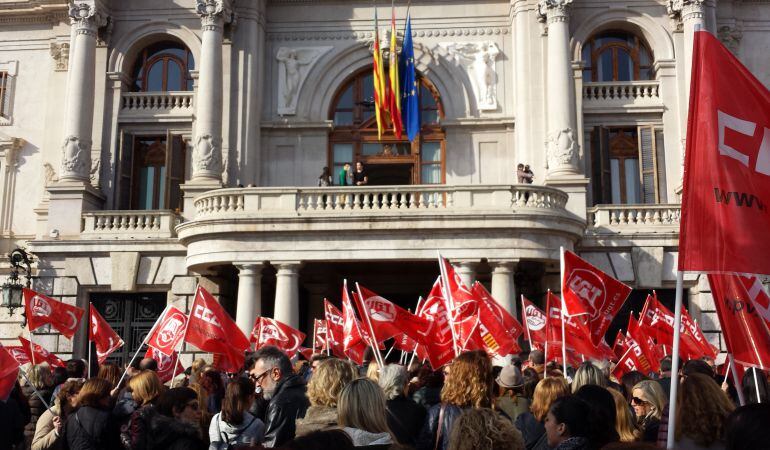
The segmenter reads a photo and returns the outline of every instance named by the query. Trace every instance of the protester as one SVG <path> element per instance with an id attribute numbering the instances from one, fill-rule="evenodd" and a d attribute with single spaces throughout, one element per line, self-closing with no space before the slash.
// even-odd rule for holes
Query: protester
<path id="1" fill-rule="evenodd" d="M 152 417 L 156 414 L 155 405 L 158 399 L 165 389 L 163 385 L 155 372 L 151 370 L 145 370 L 130 379 L 128 385 L 137 408 L 132 414 L 127 425 L 122 427 L 120 436 L 122 445 L 129 449 L 142 449 L 147 448 L 150 442 L 150 424 Z"/>
<path id="2" fill-rule="evenodd" d="M 206 368 L 208 364 L 206 360 L 201 358 L 198 358 L 191 363 L 190 369 L 191 371 L 189 380 L 191 384 L 195 384 L 200 382 L 199 378 Z"/>
<path id="3" fill-rule="evenodd" d="M 182 387 L 167 390 L 159 398 L 157 402 L 157 414 L 153 415 L 150 424 L 150 429 L 153 441 L 151 448 L 165 450 L 202 450 L 207 447 L 201 438 L 201 430 L 199 426 L 201 409 L 196 392 L 189 388 Z"/>
<path id="4" fill-rule="evenodd" d="M 65 380 L 78 379 L 86 379 L 86 366 L 85 362 L 81 359 L 71 359 L 67 361 L 65 366 L 66 376 Z M 57 384 L 52 394 L 52 398 L 56 396 L 60 388 L 61 384 Z"/>
<path id="5" fill-rule="evenodd" d="M 520 432 L 512 425 L 510 421 L 502 417 L 496 412 L 488 408 L 479 408 L 465 411 L 455 422 L 450 437 L 449 450 L 524 450 L 525 446 Z"/>
<path id="6" fill-rule="evenodd" d="M 728 417 L 725 427 L 725 438 L 726 450 L 748 450 L 765 449 L 769 447 L 770 439 L 770 404 L 766 403 L 760 404 L 748 404 L 735 409 Z"/>
<path id="7" fill-rule="evenodd" d="M 379 386 L 373 381 L 366 378 L 359 378 L 346 385 L 339 395 L 338 408 L 338 423 L 351 438 L 356 448 L 381 449 L 394 449 L 399 447 L 387 423 L 387 414 L 385 398 Z"/>
<path id="8" fill-rule="evenodd" d="M 111 385 L 108 381 L 100 378 L 92 378 L 85 382 L 77 397 L 76 410 L 70 414 L 66 421 L 65 430 L 67 450 L 100 450 L 107 447 L 105 430 L 107 429 L 110 414 L 109 410 L 111 401 L 110 396 Z"/>
<path id="9" fill-rule="evenodd" d="M 587 361 L 582 363 L 576 372 L 571 387 L 573 394 L 584 385 L 595 385 L 603 387 L 607 387 L 607 379 L 599 368 L 590 361 Z"/>
<path id="10" fill-rule="evenodd" d="M 158 362 L 154 358 L 146 357 L 141 359 L 138 367 L 140 371 L 144 371 L 149 370 L 154 372 L 158 372 Z"/>
<path id="11" fill-rule="evenodd" d="M 493 383 L 491 362 L 484 352 L 475 351 L 463 353 L 456 357 L 448 367 L 449 368 L 441 394 L 441 403 L 430 408 L 424 425 L 421 431 L 417 446 L 421 450 L 439 449 L 446 450 L 449 444 L 449 437 L 454 422 L 464 409 L 472 408 L 491 407 L 492 401 L 492 387 Z"/>
<path id="12" fill-rule="evenodd" d="M 417 388 L 412 395 L 412 399 L 427 410 L 433 406 L 440 403 L 441 399 L 441 392 L 444 382 L 444 375 L 442 370 L 432 370 L 428 365 L 423 365 L 418 372 Z"/>
<path id="13" fill-rule="evenodd" d="M 378 364 L 374 362 L 371 362 L 367 365 L 365 374 L 367 378 L 368 378 L 375 382 L 375 383 L 378 382 L 379 376 L 379 368 Z"/>
<path id="14" fill-rule="evenodd" d="M 120 380 L 122 374 L 120 368 L 116 364 L 108 362 L 103 363 L 105 364 L 100 365 L 97 377 L 105 379 L 111 383 L 113 389 L 119 387 L 118 383 Z"/>
<path id="15" fill-rule="evenodd" d="M 198 416 L 200 417 L 199 426 L 201 430 L 209 430 L 213 414 L 209 413 L 207 406 L 203 406 L 200 410 Z M 188 387 L 196 393 L 198 400 L 199 405 L 207 405 L 208 403 L 208 398 L 206 392 L 203 388 L 199 383 L 191 383 Z M 259 415 L 253 413 L 255 412 L 250 411 L 255 416 L 259 417 Z M 200 376 L 198 379 L 200 380 Z M 264 409 L 262 412 L 264 413 Z"/>
<path id="16" fill-rule="evenodd" d="M 358 378 L 357 368 L 351 363 L 334 358 L 328 358 L 321 361 L 314 370 L 314 373 L 307 387 L 307 394 L 310 405 L 303 418 L 296 419 L 296 435 L 301 436 L 316 431 L 337 428 L 338 416 L 337 407 L 338 397 L 343 388 L 354 379 Z"/>
<path id="17" fill-rule="evenodd" d="M 531 400 L 524 395 L 525 383 L 524 378 L 519 368 L 512 364 L 507 364 L 501 371 L 499 375 L 495 380 L 498 388 L 498 395 L 495 404 L 495 409 L 502 412 L 512 422 L 521 414 L 529 411 Z"/>
<path id="18" fill-rule="evenodd" d="M 311 370 L 313 373 L 317 369 L 318 365 L 323 361 L 327 359 L 331 359 L 332 357 L 323 353 L 319 353 L 312 356 L 310 360 Z"/>
<path id="19" fill-rule="evenodd" d="M 516 419 L 514 423 L 516 427 L 522 434 L 527 449 L 547 449 L 547 445 L 544 424 L 544 420 L 551 405 L 556 399 L 569 393 L 569 388 L 566 380 L 562 378 L 548 377 L 540 381 L 535 388 L 533 400 L 529 411 L 522 414 Z"/>
<path id="20" fill-rule="evenodd" d="M 281 449 L 288 450 L 327 450 L 331 449 L 338 450 L 354 450 L 353 442 L 349 435 L 344 431 L 339 429 L 331 429 L 323 431 L 315 431 L 303 436 L 298 437 L 284 445 Z"/>
<path id="21" fill-rule="evenodd" d="M 659 384 L 653 380 L 645 380 L 638 383 L 633 387 L 631 403 L 637 418 L 637 425 L 641 430 L 641 440 L 647 442 L 656 442 L 663 410 L 667 404 L 667 400 L 663 391 Z"/>
<path id="22" fill-rule="evenodd" d="M 327 187 L 332 185 L 332 176 L 328 166 L 324 166 L 321 174 L 318 178 L 318 186 L 321 187 Z"/>
<path id="23" fill-rule="evenodd" d="M 592 445 L 600 448 L 610 443 L 619 441 L 619 435 L 615 429 L 615 425 L 617 420 L 615 402 L 607 388 L 592 384 L 585 384 L 573 394 L 587 403 L 591 413 L 589 433 L 588 435 Z"/>
<path id="24" fill-rule="evenodd" d="M 24 431 L 25 425 L 29 420 L 29 409 L 26 398 L 24 398 L 21 388 L 17 380 L 11 391 L 8 398 L 4 400 L 0 399 L 0 450 L 14 450 L 16 446 L 24 441 Z"/>
<path id="25" fill-rule="evenodd" d="M 31 450 L 59 450 L 63 448 L 62 441 L 62 429 L 69 415 L 76 408 L 78 395 L 84 383 L 84 380 L 72 380 L 66 382 L 62 385 L 56 398 L 55 398 L 50 410 L 44 411 L 37 422 L 31 445 Z"/>
<path id="26" fill-rule="evenodd" d="M 309 404 L 305 395 L 306 387 L 302 379 L 293 373 L 290 361 L 284 352 L 273 346 L 265 346 L 253 353 L 254 365 L 249 374 L 249 378 L 262 389 L 264 399 L 269 401 L 264 419 L 266 426 L 264 446 L 269 447 L 279 447 L 295 437 L 295 420 L 304 416 Z"/>
<path id="27" fill-rule="evenodd" d="M 528 361 L 531 368 L 535 370 L 541 380 L 544 378 L 545 368 L 545 357 L 543 352 L 539 350 L 534 350 L 530 352 L 528 357 Z"/>
<path id="28" fill-rule="evenodd" d="M 22 392 L 27 399 L 31 417 L 24 429 L 24 433 L 26 448 L 31 445 L 35 432 L 37 421 L 46 409 L 44 401 L 48 404 L 52 393 L 52 374 L 50 368 L 47 364 L 38 364 L 30 367 L 27 371 L 27 377 L 30 383 L 26 385 L 22 388 Z"/>
<path id="29" fill-rule="evenodd" d="M 748 367 L 744 374 L 742 382 L 742 387 L 746 404 L 759 403 L 767 403 L 770 399 L 768 395 L 768 382 L 766 374 L 763 370 Z"/>
<path id="30" fill-rule="evenodd" d="M 695 373 L 686 377 L 682 382 L 678 391 L 675 438 L 677 449 L 685 450 L 706 449 L 724 449 L 724 434 L 727 417 L 733 411 L 734 406 L 712 378 L 707 375 L 699 373 Z"/>
<path id="31" fill-rule="evenodd" d="M 698 373 L 705 375 L 713 379 L 715 374 L 712 366 L 711 366 L 706 362 L 702 360 L 698 359 L 699 360 L 687 360 L 682 367 L 682 376 L 686 377 L 693 374 Z"/>
<path id="32" fill-rule="evenodd" d="M 406 392 L 408 379 L 406 367 L 395 364 L 388 364 L 381 371 L 378 383 L 382 389 L 386 399 L 387 417 L 387 423 L 399 443 L 412 446 L 416 445 L 417 440 L 426 416 L 426 409 L 405 396 Z"/>
<path id="33" fill-rule="evenodd" d="M 228 384 L 222 404 L 222 410 L 212 418 L 209 430 L 209 450 L 225 450 L 233 446 L 260 444 L 264 436 L 265 425 L 261 420 L 251 415 L 248 411 L 254 400 L 255 385 L 248 379 L 239 377 Z"/>
<path id="34" fill-rule="evenodd" d="M 551 406 L 546 416 L 544 426 L 546 431 L 547 443 L 553 450 L 585 450 L 598 447 L 592 446 L 589 439 L 590 421 L 591 416 L 590 407 L 586 402 L 575 396 L 564 396 L 555 400 Z"/>
<path id="35" fill-rule="evenodd" d="M 199 383 L 206 393 L 207 400 L 206 407 L 209 414 L 216 414 L 221 410 L 223 397 L 225 392 L 224 385 L 220 372 L 215 370 L 205 370 L 200 376 Z"/>
<path id="36" fill-rule="evenodd" d="M 615 428 L 621 442 L 636 442 L 640 434 L 640 431 L 636 424 L 630 407 L 624 396 L 618 391 L 614 389 L 608 389 L 609 392 L 613 397 L 615 405 L 615 415 L 616 413 Z"/>
<path id="37" fill-rule="evenodd" d="M 640 372 L 636 371 L 631 371 L 624 374 L 621 378 L 620 383 L 623 389 L 623 393 L 626 398 L 628 403 L 631 403 L 633 395 L 633 391 L 634 387 L 640 382 L 645 380 L 649 380 L 649 378 Z"/>
<path id="38" fill-rule="evenodd" d="M 665 394 L 666 398 L 670 398 L 671 375 L 672 365 L 673 363 L 671 355 L 667 355 L 660 360 L 660 378 L 656 381 L 658 381 Z M 678 360 L 678 367 L 681 369 L 683 366 L 683 362 L 680 357 Z M 642 380 L 637 380 L 635 383 Z"/>

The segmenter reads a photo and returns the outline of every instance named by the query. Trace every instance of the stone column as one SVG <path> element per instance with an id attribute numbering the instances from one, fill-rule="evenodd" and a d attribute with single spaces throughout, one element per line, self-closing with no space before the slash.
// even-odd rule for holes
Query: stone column
<path id="1" fill-rule="evenodd" d="M 257 316 L 261 315 L 261 291 L 262 263 L 246 263 L 235 265 L 239 271 L 239 280 L 237 297 L 236 320 L 237 325 L 247 336 L 250 334 Z"/>
<path id="2" fill-rule="evenodd" d="M 684 48 L 685 102 L 689 100 L 689 92 L 693 51 L 694 34 L 696 26 L 701 26 L 704 31 L 706 28 L 706 22 L 705 13 L 706 9 L 705 0 L 668 0 L 668 11 L 670 16 L 675 20 L 681 20 L 684 34 Z M 685 103 L 685 110 L 687 107 L 687 103 Z"/>
<path id="3" fill-rule="evenodd" d="M 458 275 L 464 284 L 469 288 L 471 288 L 473 283 L 475 280 L 475 270 L 478 263 L 475 261 L 458 261 L 454 263 L 455 267 L 455 270 Z"/>
<path id="4" fill-rule="evenodd" d="M 63 141 L 60 182 L 90 182 L 92 136 L 94 113 L 95 69 L 95 58 L 97 31 L 102 26 L 106 25 L 107 18 L 94 1 L 80 1 L 71 5 L 69 13 L 74 31 L 73 49 L 70 55 L 66 109 L 64 120 L 65 137 Z"/>
<path id="5" fill-rule="evenodd" d="M 547 22 L 548 32 L 547 43 L 547 146 L 548 178 L 577 175 L 579 149 L 578 140 L 579 132 L 576 128 L 575 93 L 570 54 L 569 9 L 573 0 L 540 0 L 538 6 L 540 17 Z"/>
<path id="6" fill-rule="evenodd" d="M 516 266 L 516 262 L 494 262 L 490 264 L 493 266 L 491 285 L 492 295 L 499 304 L 508 312 L 515 317 L 517 316 L 517 303 L 514 280 L 514 275 Z"/>
<path id="7" fill-rule="evenodd" d="M 197 11 L 201 18 L 202 33 L 201 42 L 201 54 L 199 64 L 199 72 L 198 91 L 196 97 L 196 116 L 193 159 L 192 158 L 193 181 L 217 183 L 221 182 L 222 162 L 222 126 L 223 104 L 223 67 L 222 49 L 224 25 L 232 20 L 231 0 L 197 0 Z"/>
<path id="8" fill-rule="evenodd" d="M 301 264 L 298 260 L 289 262 L 283 262 L 273 263 L 277 270 L 276 279 L 276 290 L 275 299 L 274 318 L 295 328 L 299 328 L 299 287 L 298 283 L 299 271 Z"/>

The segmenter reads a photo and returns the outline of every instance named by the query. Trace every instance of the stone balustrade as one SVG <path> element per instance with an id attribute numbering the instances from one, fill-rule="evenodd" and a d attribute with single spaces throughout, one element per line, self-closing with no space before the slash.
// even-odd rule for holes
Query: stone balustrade
<path id="1" fill-rule="evenodd" d="M 660 86 L 658 80 L 652 80 L 648 81 L 610 82 L 587 82 L 583 84 L 583 90 L 582 99 L 584 108 L 593 109 L 597 109 L 617 107 L 632 108 L 662 107 L 663 103 L 660 94 Z"/>
<path id="2" fill-rule="evenodd" d="M 192 114 L 194 110 L 194 92 L 128 92 L 122 94 L 121 114 L 127 115 L 155 114 L 182 115 Z"/>
<path id="3" fill-rule="evenodd" d="M 599 205 L 588 210 L 588 229 L 608 228 L 622 230 L 639 229 L 674 228 L 678 229 L 680 222 L 680 204 L 661 204 L 659 205 Z"/>
<path id="4" fill-rule="evenodd" d="M 175 237 L 174 227 L 177 223 L 177 215 L 172 211 L 156 211 L 132 210 L 130 211 L 100 211 L 83 213 L 84 226 L 81 235 L 82 239 L 158 239 Z"/>

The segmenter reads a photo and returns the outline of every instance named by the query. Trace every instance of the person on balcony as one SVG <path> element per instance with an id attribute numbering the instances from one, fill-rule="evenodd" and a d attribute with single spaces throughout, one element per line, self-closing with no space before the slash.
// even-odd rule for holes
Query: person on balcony
<path id="1" fill-rule="evenodd" d="M 318 186 L 321 187 L 327 187 L 331 186 L 332 182 L 332 177 L 329 169 L 328 166 L 323 168 L 322 173 L 319 177 L 318 180 Z"/>
<path id="2" fill-rule="evenodd" d="M 339 173 L 338 177 L 339 186 L 346 186 L 350 185 L 351 174 L 350 173 L 350 168 L 351 168 L 349 163 L 345 163 L 342 169 Z"/>
<path id="3" fill-rule="evenodd" d="M 356 169 L 353 175 L 353 184 L 357 186 L 363 186 L 368 184 L 368 175 L 365 170 L 362 162 L 358 161 L 356 164 Z"/>

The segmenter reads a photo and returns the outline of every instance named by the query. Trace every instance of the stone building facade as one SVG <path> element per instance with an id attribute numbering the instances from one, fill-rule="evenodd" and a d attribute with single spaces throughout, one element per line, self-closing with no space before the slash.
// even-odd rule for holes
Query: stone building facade
<path id="1" fill-rule="evenodd" d="M 438 273 L 437 250 L 453 261 L 465 280 L 480 279 L 507 309 L 517 312 L 520 293 L 540 301 L 549 287 L 558 291 L 559 247 L 573 250 L 636 289 L 626 310 L 637 309 L 653 288 L 666 301 L 673 300 L 692 38 L 697 26 L 715 33 L 764 83 L 770 82 L 770 68 L 764 51 L 770 43 L 770 6 L 760 0 L 493 0 L 413 0 L 410 7 L 422 119 L 421 138 L 412 144 L 389 133 L 379 138 L 373 125 L 371 70 L 375 26 L 373 1 L 347 0 L 0 0 L 0 251 L 23 246 L 35 256 L 33 288 L 79 306 L 95 305 L 131 344 L 137 344 L 166 303 L 186 309 L 199 282 L 216 295 L 246 332 L 257 314 L 266 314 L 306 330 L 321 313 L 323 297 L 337 302 L 343 277 L 359 282 L 408 307 L 426 293 Z M 688 307 L 713 343 L 723 347 L 708 285 L 695 275 L 686 277 Z M 64 356 L 85 354 L 85 325 L 72 342 L 41 329 L 34 339 Z M 370 182 L 367 186 L 338 186 L 342 163 L 364 161 Z M 20 333 L 21 311 L 0 310 L 0 343 L 13 344 Z M 380 44 L 390 52 L 389 4 L 378 2 Z M 519 184 L 517 164 L 530 165 L 535 183 Z M 407 2 L 397 0 L 395 12 L 401 41 Z M 333 186 L 317 187 L 322 168 L 330 168 Z M 188 348 L 184 363 L 196 355 Z"/>

